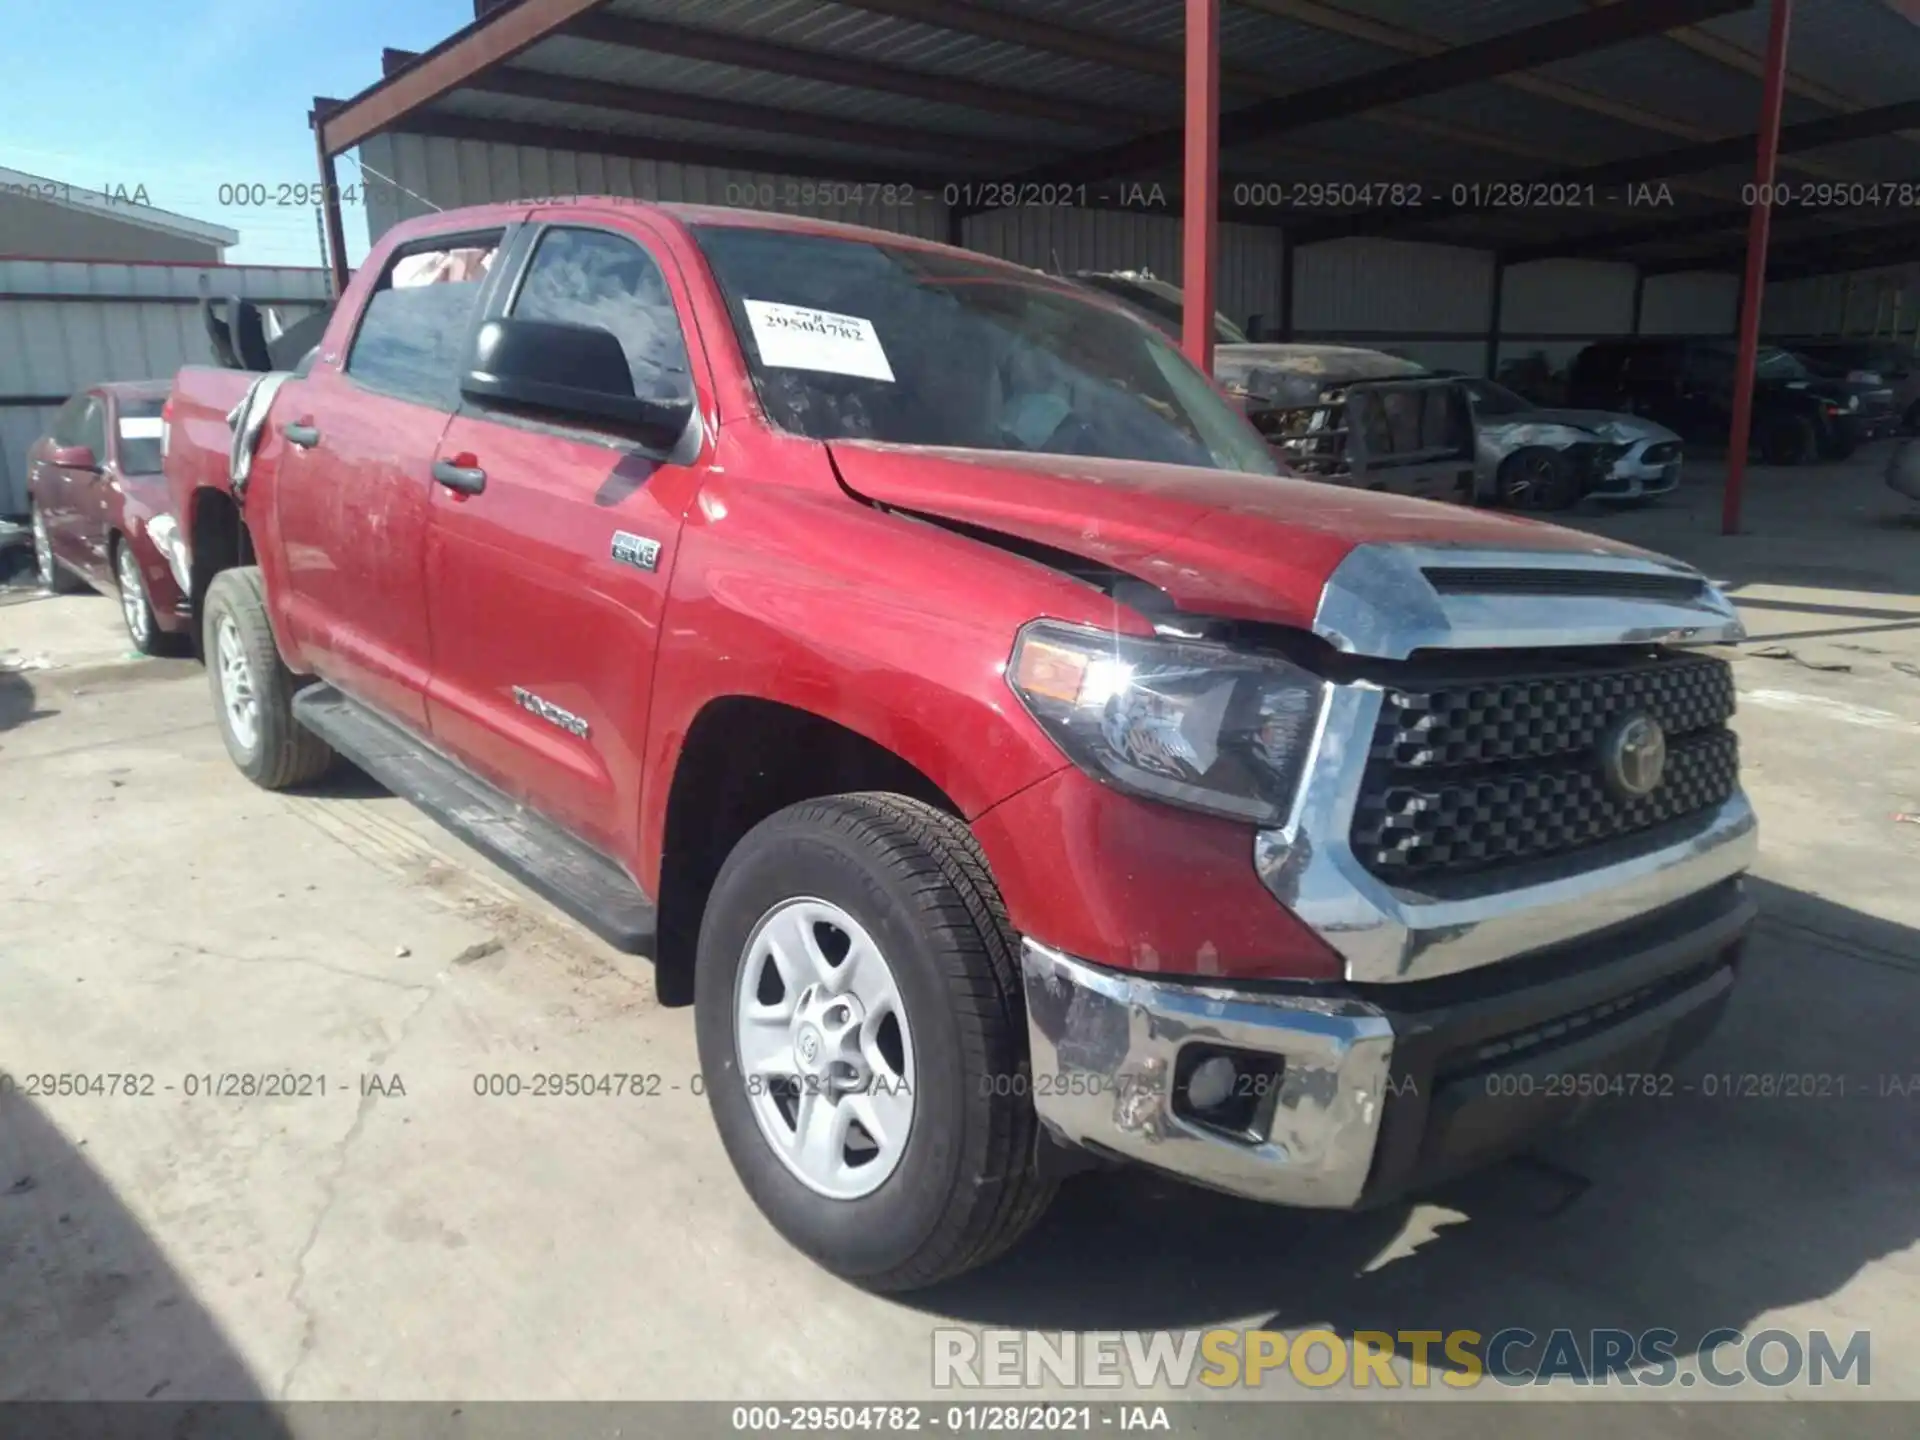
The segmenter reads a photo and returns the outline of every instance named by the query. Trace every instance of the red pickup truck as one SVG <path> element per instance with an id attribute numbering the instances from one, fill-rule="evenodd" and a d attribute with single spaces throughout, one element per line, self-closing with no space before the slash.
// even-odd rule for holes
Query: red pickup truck
<path id="1" fill-rule="evenodd" d="M 1729 602 L 1695 571 L 1647 553 L 1526 520 L 1286 479 L 1244 417 L 1150 325 L 1064 281 L 935 243 L 789 217 L 613 200 L 481 207 L 408 222 L 382 238 L 248 447 L 227 424 L 249 376 L 189 368 L 170 396 L 167 464 L 218 717 L 235 764 L 269 789 L 314 778 L 337 751 L 431 812 L 622 950 L 653 955 L 661 1000 L 693 1004 L 706 1096 L 739 1177 L 775 1226 L 824 1266 L 876 1289 L 920 1287 L 1002 1253 L 1073 1169 L 1131 1161 L 1272 1203 L 1351 1209 L 1389 1199 L 1507 1151 L 1610 1094 L 1650 1092 L 1726 1003 L 1752 908 L 1741 887 L 1757 828 L 1739 783 L 1729 667 L 1691 647 L 1741 634 Z"/>

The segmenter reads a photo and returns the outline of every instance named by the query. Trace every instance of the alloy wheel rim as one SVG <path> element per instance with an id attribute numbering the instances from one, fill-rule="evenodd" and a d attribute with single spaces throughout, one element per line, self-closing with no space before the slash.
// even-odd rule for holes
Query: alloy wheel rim
<path id="1" fill-rule="evenodd" d="M 230 615 L 223 615 L 218 625 L 216 647 L 222 697 L 230 731 L 243 750 L 252 750 L 258 740 L 258 708 L 251 671 L 236 623 Z"/>
<path id="2" fill-rule="evenodd" d="M 146 644 L 151 624 L 151 612 L 145 596 L 137 559 L 129 544 L 121 543 L 116 554 L 116 569 L 122 609 L 129 633 L 137 644 Z"/>
<path id="3" fill-rule="evenodd" d="M 1508 488 L 1509 502 L 1519 508 L 1532 508 L 1539 503 L 1546 490 L 1552 467 L 1547 461 L 1537 458 L 1528 461 L 1518 468 Z"/>
<path id="4" fill-rule="evenodd" d="M 50 588 L 55 577 L 53 555 L 49 536 L 42 511 L 35 505 L 32 514 L 32 535 L 39 582 L 44 587 Z"/>
<path id="5" fill-rule="evenodd" d="M 914 1056 L 911 1032 L 894 974 L 879 946 L 861 924 L 839 906 L 814 898 L 797 898 L 778 905 L 761 918 L 746 943 L 736 982 L 735 1041 L 741 1079 L 761 1135 L 789 1172 L 819 1195 L 852 1201 L 873 1193 L 893 1174 L 904 1154 L 914 1119 Z"/>

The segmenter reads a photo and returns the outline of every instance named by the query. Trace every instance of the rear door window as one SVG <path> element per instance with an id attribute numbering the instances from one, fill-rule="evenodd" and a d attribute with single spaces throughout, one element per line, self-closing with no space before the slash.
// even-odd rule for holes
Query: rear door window
<path id="1" fill-rule="evenodd" d="M 346 373 L 367 388 L 449 411 L 458 404 L 458 373 L 464 357 L 482 285 L 498 252 L 501 232 L 409 247 L 391 260 L 363 314 L 347 360 Z"/>

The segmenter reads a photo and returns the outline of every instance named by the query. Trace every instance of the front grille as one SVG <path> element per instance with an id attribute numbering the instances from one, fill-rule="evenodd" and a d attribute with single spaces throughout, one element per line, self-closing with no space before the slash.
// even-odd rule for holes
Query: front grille
<path id="1" fill-rule="evenodd" d="M 1675 822 L 1717 806 L 1733 795 L 1738 783 L 1737 741 L 1725 724 L 1735 709 L 1731 668 L 1715 658 L 1663 656 L 1607 668 L 1387 687 L 1350 838 L 1356 855 L 1372 872 L 1397 883 L 1424 882 L 1567 853 Z M 1627 798 L 1610 789 L 1603 775 L 1600 744 L 1617 721 L 1638 713 L 1655 719 L 1667 736 L 1667 762 L 1662 782 L 1645 797 Z"/>

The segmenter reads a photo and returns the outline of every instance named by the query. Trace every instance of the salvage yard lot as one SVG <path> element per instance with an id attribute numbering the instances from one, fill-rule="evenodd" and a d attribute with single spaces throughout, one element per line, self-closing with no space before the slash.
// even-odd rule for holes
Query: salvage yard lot
<path id="1" fill-rule="evenodd" d="M 226 760 L 195 663 L 123 661 L 111 600 L 5 592 L 0 627 L 0 1063 L 17 1086 L 0 1099 L 0 1398 L 896 1398 L 932 1396 L 933 1330 L 946 1325 L 1102 1331 L 1259 1325 L 1289 1331 L 1673 1328 L 1687 1346 L 1713 1328 L 1872 1331 L 1872 1399 L 1920 1398 L 1920 697 L 1920 526 L 1877 481 L 1878 449 L 1850 465 L 1753 475 L 1748 538 L 1721 540 L 1706 466 L 1674 503 L 1578 522 L 1683 555 L 1732 585 L 1753 637 L 1736 659 L 1747 782 L 1763 820 L 1759 926 L 1729 1019 L 1667 1097 L 1617 1101 L 1536 1158 L 1474 1178 L 1422 1204 L 1360 1217 L 1269 1210 L 1135 1174 L 1081 1178 L 1011 1258 L 904 1303 L 867 1296 L 816 1269 L 773 1234 L 736 1183 L 700 1099 L 690 1012 L 659 1008 L 646 965 L 614 955 L 410 809 L 347 770 L 297 795 L 255 791 Z M 23 1076 L 110 1077 L 92 1093 L 25 1097 Z M 591 1094 L 535 1095 L 543 1075 L 627 1076 Z M 1816 1095 L 1745 1094 L 1747 1076 L 1815 1077 Z M 1793 1434 L 1870 1433 L 1866 1426 L 1798 1411 Z M 1824 1391 L 1741 1387 L 1732 1399 L 1862 1395 L 1832 1382 Z M 1723 1433 L 1698 1409 L 1659 1418 L 1667 1433 Z M 293 1077 L 292 1095 L 242 1094 L 258 1076 Z M 1262 1394 L 1307 1395 L 1282 1371 Z"/>

